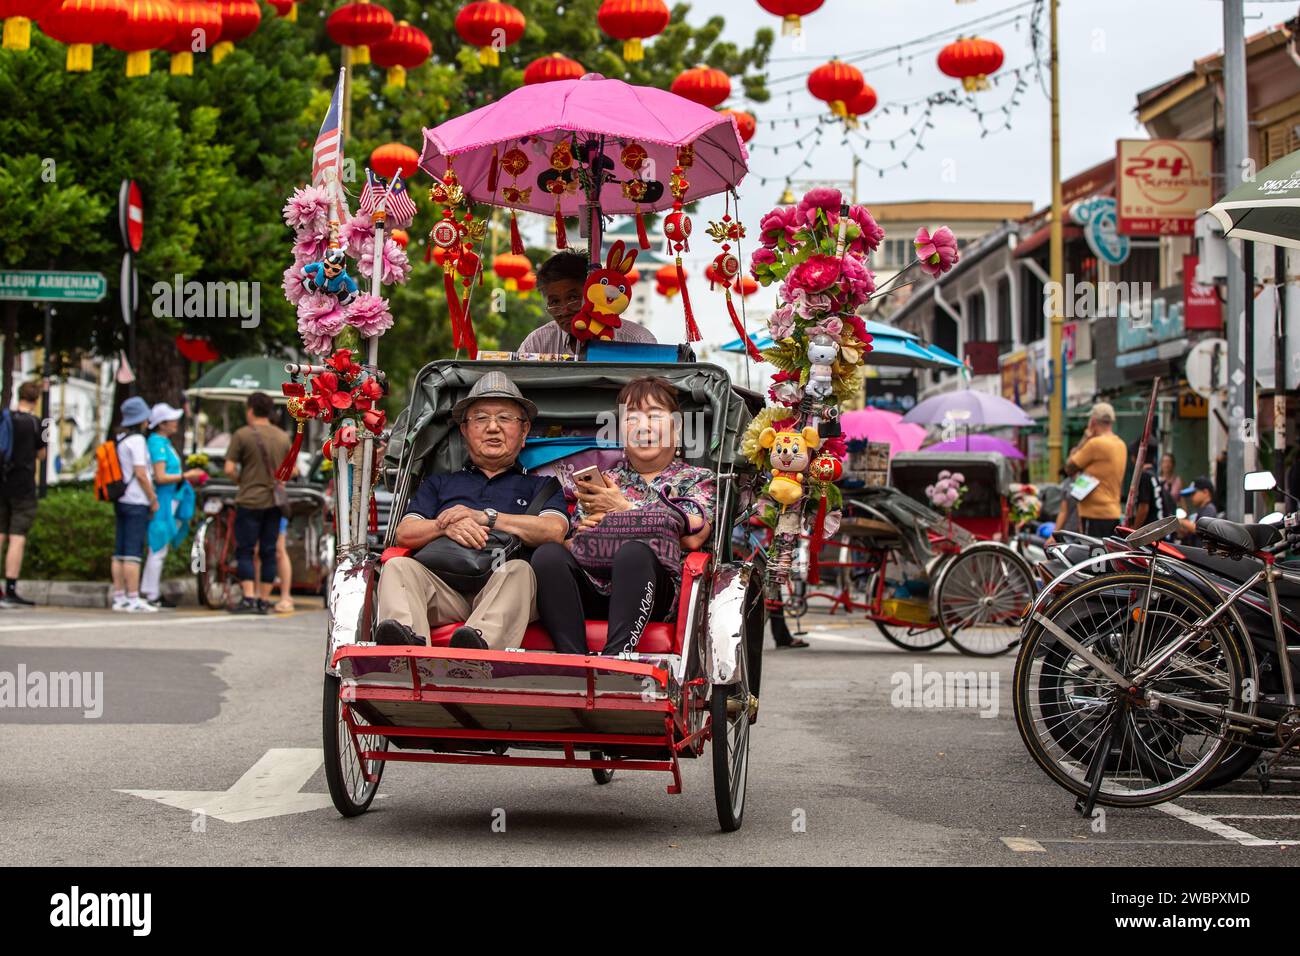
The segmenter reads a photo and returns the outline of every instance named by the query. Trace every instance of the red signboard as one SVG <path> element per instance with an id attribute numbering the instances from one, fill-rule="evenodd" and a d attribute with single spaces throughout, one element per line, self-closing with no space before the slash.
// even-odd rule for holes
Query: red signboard
<path id="1" fill-rule="evenodd" d="M 1205 286 L 1196 284 L 1195 273 L 1198 260 L 1197 255 L 1183 255 L 1184 311 L 1184 325 L 1187 330 L 1220 330 L 1223 326 L 1223 306 L 1214 285 Z"/>
<path id="2" fill-rule="evenodd" d="M 1211 181 L 1212 145 L 1209 140 L 1157 140 L 1119 140 L 1117 144 L 1116 175 L 1119 234 L 1132 236 L 1193 235 L 1195 218 L 1214 201 Z"/>
<path id="3" fill-rule="evenodd" d="M 978 375 L 987 374 L 999 374 L 999 343 L 991 341 L 967 341 L 965 345 L 965 358 L 972 374 Z"/>
<path id="4" fill-rule="evenodd" d="M 144 224 L 144 211 L 141 191 L 134 180 L 123 180 L 119 196 L 119 224 L 123 241 L 130 251 L 138 253 L 142 244 Z"/>

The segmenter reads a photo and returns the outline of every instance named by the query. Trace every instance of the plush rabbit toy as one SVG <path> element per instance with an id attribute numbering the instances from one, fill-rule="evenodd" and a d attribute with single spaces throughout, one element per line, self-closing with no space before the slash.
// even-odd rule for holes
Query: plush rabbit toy
<path id="1" fill-rule="evenodd" d="M 592 271 L 587 278 L 583 291 L 583 305 L 572 321 L 572 334 L 580 340 L 600 339 L 613 340 L 616 329 L 621 326 L 621 315 L 630 305 L 631 284 L 626 275 L 633 266 L 638 250 L 634 249 L 625 253 L 625 244 L 621 240 L 613 243 L 609 251 L 605 268 Z"/>

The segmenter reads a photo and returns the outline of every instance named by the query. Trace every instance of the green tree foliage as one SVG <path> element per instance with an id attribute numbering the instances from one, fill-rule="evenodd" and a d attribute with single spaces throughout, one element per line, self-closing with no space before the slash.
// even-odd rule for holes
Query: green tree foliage
<path id="1" fill-rule="evenodd" d="M 166 54 L 154 53 L 152 76 L 126 79 L 123 54 L 97 46 L 93 73 L 64 73 L 64 48 L 34 30 L 31 51 L 0 50 L 0 181 L 6 214 L 0 225 L 0 264 L 7 268 L 94 269 L 109 275 L 113 293 L 102 304 L 62 307 L 56 326 L 56 346 L 112 354 L 125 343 L 115 292 L 122 251 L 117 234 L 116 195 L 122 178 L 136 178 L 146 198 L 146 242 L 140 258 L 140 391 L 151 400 L 174 398 L 185 370 L 170 341 L 179 330 L 207 335 L 224 356 L 296 349 L 296 317 L 281 293 L 282 272 L 291 262 L 291 234 L 280 217 L 285 198 L 310 177 L 311 148 L 331 96 L 341 57 L 323 24 L 331 6 L 303 3 L 296 23 L 281 19 L 265 4 L 260 29 L 218 65 L 197 54 L 193 77 L 169 77 Z M 422 129 L 492 101 L 520 85 L 524 67 L 538 56 L 560 51 L 594 71 L 665 89 L 682 69 L 703 64 L 723 69 L 751 102 L 767 100 L 762 73 L 774 36 L 761 29 L 748 49 L 721 40 L 723 18 L 688 25 L 689 4 L 676 5 L 665 33 L 647 43 L 645 60 L 627 65 L 621 58 L 622 44 L 601 34 L 595 19 L 601 0 L 512 0 L 529 20 L 523 39 L 503 52 L 499 68 L 483 68 L 453 30 L 463 0 L 392 0 L 384 5 L 430 35 L 434 50 L 430 62 L 409 72 L 406 88 L 387 87 L 383 69 L 366 65 L 353 69 L 348 157 L 357 172 L 349 188 L 358 195 L 371 150 L 393 140 L 419 149 Z M 415 268 L 407 286 L 385 289 L 397 322 L 382 341 L 381 360 L 399 393 L 423 362 L 452 354 L 440 268 L 423 260 L 426 235 L 438 212 L 427 198 L 428 177 L 416 175 L 410 193 L 420 208 L 407 249 Z M 166 318 L 153 315 L 151 288 L 179 273 L 188 281 L 259 281 L 261 322 L 256 329 L 242 329 L 238 318 Z M 473 313 L 481 347 L 511 347 L 545 319 L 537 296 L 491 295 L 498 283 L 489 271 L 474 296 Z M 40 339 L 40 312 L 27 306 L 18 310 L 17 346 L 28 349 Z M 507 249 L 506 220 L 500 218 L 487 252 Z M 547 250 L 531 249 L 528 256 L 538 265 Z M 53 159 L 54 181 L 41 177 Z"/>

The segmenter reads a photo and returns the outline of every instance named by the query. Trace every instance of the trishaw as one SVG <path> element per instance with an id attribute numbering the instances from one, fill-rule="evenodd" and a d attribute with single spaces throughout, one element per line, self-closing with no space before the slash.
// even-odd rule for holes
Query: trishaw
<path id="1" fill-rule="evenodd" d="M 917 452 L 899 452 L 890 461 L 891 483 L 909 497 L 923 505 L 929 505 L 925 488 L 934 484 L 943 470 L 960 474 L 965 478 L 966 491 L 957 507 L 950 514 L 953 524 L 961 527 L 976 539 L 1007 542 L 1012 540 L 1008 503 L 1012 484 L 1015 480 L 1011 461 L 1002 455 L 990 452 Z"/>
<path id="2" fill-rule="evenodd" d="M 335 806 L 345 816 L 361 815 L 374 800 L 387 761 L 527 767 L 564 767 L 590 770 L 597 783 L 607 783 L 617 769 L 668 772 L 668 793 L 681 792 L 681 760 L 701 756 L 710 743 L 718 822 L 726 832 L 740 827 L 745 807 L 750 727 L 757 718 L 764 619 L 762 554 L 755 561 L 731 553 L 732 530 L 749 497 L 754 470 L 738 451 L 739 437 L 751 418 L 753 396 L 733 389 L 725 371 L 713 365 L 466 361 L 444 360 L 426 365 L 414 379 L 409 407 L 398 421 L 383 464 L 394 490 L 393 515 L 399 515 L 425 475 L 463 466 L 465 450 L 449 411 L 482 374 L 504 370 L 540 411 L 530 433 L 594 434 L 602 417 L 615 409 L 617 391 L 632 378 L 654 373 L 677 385 L 684 416 L 701 416 L 708 440 L 692 463 L 710 467 L 718 476 L 713 542 L 704 550 L 685 554 L 680 602 L 673 621 L 648 625 L 635 653 L 602 657 L 607 622 L 587 621 L 588 656 L 555 653 L 543 627 L 530 624 L 521 648 L 508 651 L 453 649 L 447 645 L 455 624 L 435 628 L 431 646 L 381 646 L 372 642 L 377 591 L 386 558 L 406 552 L 392 547 L 397 520 L 390 522 L 385 549 L 355 549 L 341 555 L 329 596 L 329 642 L 325 664 L 323 730 L 327 783 Z"/>
<path id="3" fill-rule="evenodd" d="M 845 492 L 843 520 L 835 536 L 810 555 L 810 583 L 819 584 L 827 571 L 837 591 L 812 591 L 807 597 L 832 600 L 831 612 L 863 610 L 889 642 L 907 650 L 930 651 L 947 641 L 963 653 L 975 656 L 998 656 L 1017 642 L 1020 619 L 1035 595 L 1032 569 L 1015 551 L 1001 541 L 979 540 L 959 523 L 920 503 L 898 488 L 879 487 Z"/>

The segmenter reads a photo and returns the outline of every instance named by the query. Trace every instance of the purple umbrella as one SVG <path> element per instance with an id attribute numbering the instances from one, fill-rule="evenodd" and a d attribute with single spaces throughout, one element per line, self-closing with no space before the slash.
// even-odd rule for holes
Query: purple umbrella
<path id="1" fill-rule="evenodd" d="M 933 444 L 921 450 L 932 452 L 993 452 L 1012 459 L 1025 459 L 1025 455 L 1017 446 L 1003 439 L 984 434 L 976 434 L 972 435 L 968 433 L 965 437 Z"/>
<path id="2" fill-rule="evenodd" d="M 1031 426 L 1036 424 L 1017 404 L 989 393 L 965 389 L 934 396 L 919 403 L 902 418 L 904 422 L 927 425 L 951 422 L 956 426 L 969 428 L 1009 426 Z"/>

